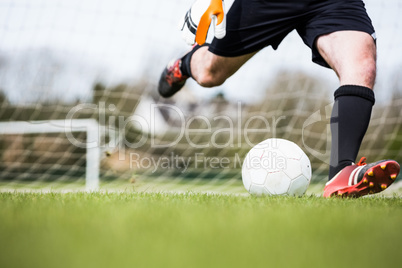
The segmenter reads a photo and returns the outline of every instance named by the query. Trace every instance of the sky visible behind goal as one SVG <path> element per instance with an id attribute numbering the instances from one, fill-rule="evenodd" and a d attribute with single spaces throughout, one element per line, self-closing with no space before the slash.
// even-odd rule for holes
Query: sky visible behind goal
<path id="1" fill-rule="evenodd" d="M 111 84 L 134 81 L 145 78 L 157 82 L 161 71 L 170 59 L 181 55 L 189 49 L 181 38 L 177 25 L 180 18 L 192 4 L 193 0 L 174 0 L 170 1 L 154 0 L 141 1 L 137 0 L 107 0 L 103 1 L 87 0 L 1 0 L 0 5 L 0 86 L 11 102 L 30 102 L 38 100 L 38 95 L 45 94 L 41 98 L 61 97 L 68 100 L 80 99 L 85 100 L 89 98 L 92 85 L 96 81 Z M 329 91 L 337 89 L 337 80 L 333 72 L 312 63 L 310 49 L 306 47 L 296 33 L 292 32 L 275 52 L 270 48 L 266 48 L 256 56 L 222 86 L 212 89 L 202 89 L 193 82 L 189 83 L 194 94 L 200 97 L 210 97 L 224 91 L 226 97 L 232 100 L 255 101 L 277 73 L 283 70 L 299 70 L 318 77 L 327 82 Z M 400 17 L 402 10 L 402 2 L 398 0 L 365 0 L 366 7 L 376 29 L 378 41 L 378 66 L 377 97 L 378 101 L 388 100 L 390 88 L 398 81 L 398 74 L 402 73 L 402 21 Z M 52 87 L 45 92 L 39 92 L 44 89 L 33 88 L 38 79 L 52 79 Z M 53 73 L 52 78 L 46 77 L 40 78 L 43 73 Z M 234 1 L 225 1 L 228 7 Z"/>

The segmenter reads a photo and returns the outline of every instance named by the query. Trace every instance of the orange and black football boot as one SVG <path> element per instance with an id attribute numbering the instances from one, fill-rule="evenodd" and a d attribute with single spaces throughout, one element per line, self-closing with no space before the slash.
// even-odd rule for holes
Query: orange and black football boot
<path id="1" fill-rule="evenodd" d="M 180 90 L 184 85 L 186 81 L 189 77 L 182 74 L 181 70 L 180 69 L 182 63 L 181 59 L 177 59 L 179 60 L 172 60 L 163 71 L 159 81 L 158 88 L 159 94 L 163 97 L 168 98 L 172 96 Z"/>

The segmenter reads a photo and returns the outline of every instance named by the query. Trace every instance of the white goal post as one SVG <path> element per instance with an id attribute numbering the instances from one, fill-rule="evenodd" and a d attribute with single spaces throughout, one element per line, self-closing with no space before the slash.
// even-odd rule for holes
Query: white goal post
<path id="1" fill-rule="evenodd" d="M 99 134 L 99 125 L 95 119 L 73 119 L 71 120 L 61 120 L 39 121 L 22 121 L 0 122 L 0 135 L 25 134 L 64 133 L 71 143 L 82 148 L 86 148 L 86 191 L 94 191 L 99 189 L 99 169 L 100 161 Z M 86 132 L 87 140 L 85 143 L 76 141 L 72 134 L 74 132 Z"/>

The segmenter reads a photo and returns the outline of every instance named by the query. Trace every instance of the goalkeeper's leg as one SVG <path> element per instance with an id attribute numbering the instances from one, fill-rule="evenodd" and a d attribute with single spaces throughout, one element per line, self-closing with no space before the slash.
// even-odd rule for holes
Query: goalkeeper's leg
<path id="1" fill-rule="evenodd" d="M 190 64 L 191 75 L 195 81 L 202 86 L 207 87 L 211 87 L 218 86 L 222 84 L 231 76 L 245 63 L 256 53 L 252 53 L 240 56 L 234 57 L 225 57 L 214 54 L 207 49 L 207 47 L 201 47 L 192 57 Z"/>
<path id="2" fill-rule="evenodd" d="M 366 165 L 363 161 L 357 165 L 354 164 L 363 138 L 369 125 L 372 110 L 375 100 L 373 89 L 376 75 L 376 47 L 374 39 L 368 33 L 356 31 L 340 31 L 319 37 L 316 43 L 319 52 L 336 73 L 340 80 L 341 87 L 335 91 L 335 101 L 331 119 L 331 126 L 332 140 L 329 177 L 330 181 L 325 185 L 324 196 L 351 196 L 356 197 L 379 192 L 387 188 L 395 179 L 399 172 L 399 164 L 392 160 L 384 160 Z"/>
<path id="3" fill-rule="evenodd" d="M 375 101 L 373 89 L 376 75 L 376 46 L 373 38 L 367 33 L 355 31 L 340 31 L 319 37 L 316 44 L 321 55 L 336 73 L 339 78 L 341 87 L 335 93 L 335 102 L 332 115 L 331 122 L 332 141 L 330 167 L 330 179 L 342 169 L 346 166 L 350 165 L 355 162 L 363 138 L 367 129 L 370 120 L 372 108 Z"/>
<path id="4" fill-rule="evenodd" d="M 252 53 L 235 57 L 224 57 L 214 54 L 208 50 L 208 45 L 199 46 L 197 45 L 192 48 L 193 49 L 181 58 L 171 61 L 163 71 L 159 81 L 158 90 L 161 96 L 166 97 L 170 97 L 180 90 L 184 85 L 186 80 L 191 77 L 200 85 L 206 87 L 211 87 L 218 86 L 225 82 L 225 80 L 235 73 L 240 67 L 256 53 Z"/>

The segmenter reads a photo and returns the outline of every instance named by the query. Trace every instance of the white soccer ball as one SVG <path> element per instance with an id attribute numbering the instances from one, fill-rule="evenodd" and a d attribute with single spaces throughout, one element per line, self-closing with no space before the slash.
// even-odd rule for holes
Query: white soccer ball
<path id="1" fill-rule="evenodd" d="M 310 182 L 312 174 L 310 160 L 300 147 L 293 142 L 282 139 L 272 138 L 264 141 L 253 147 L 248 153 L 243 163 L 242 170 L 242 180 L 246 189 L 250 194 L 259 195 L 291 195 L 302 196 L 306 191 Z"/>

